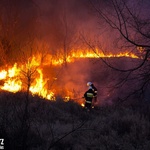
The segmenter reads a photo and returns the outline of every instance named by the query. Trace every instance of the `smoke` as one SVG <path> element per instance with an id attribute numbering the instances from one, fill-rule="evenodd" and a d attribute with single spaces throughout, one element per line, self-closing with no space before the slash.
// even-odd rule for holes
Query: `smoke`
<path id="1" fill-rule="evenodd" d="M 96 15 L 89 0 L 18 0 L 1 0 L 0 5 L 0 17 L 1 21 L 0 32 L 1 33 L 0 40 L 0 53 L 2 54 L 1 65 L 18 61 L 21 54 L 30 56 L 37 52 L 45 54 L 52 54 L 56 56 L 61 53 L 65 58 L 69 52 L 73 49 L 78 49 L 84 47 L 85 43 L 81 37 L 81 35 L 85 37 L 86 40 L 92 42 L 92 46 L 95 44 L 99 45 L 105 49 L 106 46 L 109 51 L 116 51 L 117 47 L 113 47 L 113 39 L 120 36 L 114 32 L 106 27 L 104 22 Z M 100 92 L 100 99 L 104 99 L 112 93 L 107 88 L 115 82 L 112 78 L 110 70 L 105 67 L 101 62 L 97 65 L 92 63 L 91 61 L 84 60 L 82 61 L 78 61 L 72 64 L 67 64 L 67 67 L 47 68 L 46 73 L 46 77 L 50 78 L 49 83 L 49 88 L 56 89 L 57 87 L 58 91 L 57 92 L 63 95 L 63 91 L 69 95 L 69 91 L 70 92 L 74 93 L 74 97 L 81 97 L 87 88 L 85 84 L 89 81 L 94 83 Z M 92 2 L 101 9 L 107 9 L 108 12 L 111 13 L 111 5 L 110 0 L 95 1 L 93 0 Z M 114 73 L 116 78 L 120 76 Z M 43 44 L 43 42 L 45 47 L 38 46 Z M 108 31 L 107 34 L 103 31 Z M 123 64 L 127 67 L 127 64 Z"/>
<path id="2" fill-rule="evenodd" d="M 57 89 L 56 94 L 66 96 L 68 96 L 73 99 L 79 98 L 83 97 L 84 94 L 87 89 L 87 85 L 86 85 L 90 78 L 89 77 L 91 73 L 91 64 L 88 60 L 80 59 L 82 60 L 78 60 L 73 63 L 68 63 L 67 66 L 61 67 L 63 66 L 54 68 L 54 74 L 56 79 L 51 87 L 53 89 Z"/>
<path id="3" fill-rule="evenodd" d="M 93 35 L 94 37 L 94 31 L 96 29 L 93 25 L 95 21 L 90 11 L 90 6 L 87 0 L 76 1 L 76 0 L 49 0 L 19 0 L 21 1 L 13 0 L 12 1 L 6 0 L 2 0 L 0 3 L 1 12 L 0 16 L 1 20 L 1 29 L 0 27 L 1 36 L 0 40 L 1 48 L 0 50 L 3 58 L 1 65 L 4 65 L 8 63 L 12 64 L 21 59 L 21 61 L 27 61 L 21 58 L 26 58 L 30 57 L 35 53 L 52 54 L 57 56 L 57 54 L 67 55 L 72 49 L 81 48 L 84 42 L 79 38 L 79 32 L 86 34 L 89 38 Z M 47 76 L 50 80 L 49 81 L 50 88 L 57 88 L 60 93 L 64 92 L 63 89 L 66 89 L 66 94 L 69 90 L 75 93 L 75 96 L 81 96 L 85 92 L 89 74 L 90 74 L 89 70 L 90 66 L 89 64 L 82 64 L 78 63 L 72 66 L 51 68 L 45 71 Z M 46 48 L 40 46 L 43 42 Z M 56 80 L 52 81 L 54 77 Z"/>
<path id="4" fill-rule="evenodd" d="M 89 1 L 87 0 L 75 1 L 77 0 L 68 0 L 60 1 L 62 0 L 58 0 L 56 1 L 42 1 L 36 2 L 37 4 L 40 8 L 40 14 L 39 21 L 41 34 L 46 41 L 48 41 L 51 46 L 53 50 L 58 48 L 58 49 L 62 48 L 62 47 L 64 40 L 67 40 L 67 43 L 76 43 L 73 45 L 75 48 L 76 44 L 81 45 L 82 40 L 81 42 L 79 38 L 79 33 L 81 32 L 85 34 L 90 38 L 92 36 L 97 33 L 96 24 L 95 18 L 90 9 Z"/>
<path id="5" fill-rule="evenodd" d="M 72 48 L 80 47 L 84 43 L 80 37 L 80 33 L 81 34 L 91 41 L 102 39 L 98 34 L 98 26 L 96 16 L 92 11 L 92 7 L 88 0 L 82 0 L 78 1 L 74 0 L 49 0 L 51 1 L 46 0 L 40 1 L 42 0 L 19 0 L 21 1 L 13 0 L 11 1 L 7 0 L 3 0 L 0 2 L 1 14 L 0 16 L 2 25 L 0 30 L 2 37 L 3 43 L 2 41 L 3 52 L 7 58 L 11 58 L 9 57 L 13 55 L 15 60 L 17 56 L 15 56 L 18 51 L 24 51 L 24 53 L 29 51 L 29 44 L 33 45 L 34 41 L 37 39 L 42 42 L 46 42 L 49 47 L 48 52 L 54 54 L 59 53 L 64 47 L 64 43 L 67 48 L 68 53 Z M 35 46 L 32 45 L 32 49 L 35 49 Z M 38 49 L 38 51 L 44 51 Z"/>

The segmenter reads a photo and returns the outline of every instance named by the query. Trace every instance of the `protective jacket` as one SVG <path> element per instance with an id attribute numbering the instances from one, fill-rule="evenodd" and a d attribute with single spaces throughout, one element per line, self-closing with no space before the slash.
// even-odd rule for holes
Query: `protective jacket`
<path id="1" fill-rule="evenodd" d="M 86 101 L 85 102 L 85 107 L 89 109 L 91 109 L 92 101 L 92 100 L 94 96 L 94 92 L 91 87 L 90 89 L 89 87 L 89 90 L 85 92 L 84 97 Z"/>

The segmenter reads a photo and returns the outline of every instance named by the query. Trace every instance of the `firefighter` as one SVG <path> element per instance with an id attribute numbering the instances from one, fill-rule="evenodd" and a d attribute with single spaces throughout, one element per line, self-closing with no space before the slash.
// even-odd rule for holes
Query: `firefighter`
<path id="1" fill-rule="evenodd" d="M 94 93 L 94 95 L 93 99 L 94 105 L 97 101 L 97 89 L 92 82 L 88 82 L 87 85 L 89 87 L 91 87 Z"/>
<path id="2" fill-rule="evenodd" d="M 94 91 L 93 91 L 91 86 L 89 86 L 89 89 L 84 93 L 85 103 L 85 107 L 89 112 L 91 110 L 92 106 L 92 100 L 94 96 Z"/>

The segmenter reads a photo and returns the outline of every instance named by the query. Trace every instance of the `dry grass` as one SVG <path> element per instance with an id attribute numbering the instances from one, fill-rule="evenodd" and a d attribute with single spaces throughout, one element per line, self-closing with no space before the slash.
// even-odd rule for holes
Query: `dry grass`
<path id="1" fill-rule="evenodd" d="M 9 149 L 16 150 L 22 149 L 22 137 L 25 131 L 26 133 L 27 131 L 26 146 L 24 149 L 31 150 L 46 150 L 50 149 L 59 150 L 88 150 L 132 150 L 150 150 L 150 110 L 149 103 L 133 106 L 102 106 L 91 112 L 87 112 L 77 104 L 73 102 L 69 102 L 65 103 L 60 99 L 55 102 L 53 102 L 41 99 L 38 97 L 30 97 L 30 100 L 28 110 L 28 115 L 25 123 L 23 121 L 25 94 L 23 93 L 12 94 L 8 93 L 0 93 L 0 138 L 5 138 L 5 149 Z M 26 130 L 22 130 L 22 123 L 26 125 Z"/>

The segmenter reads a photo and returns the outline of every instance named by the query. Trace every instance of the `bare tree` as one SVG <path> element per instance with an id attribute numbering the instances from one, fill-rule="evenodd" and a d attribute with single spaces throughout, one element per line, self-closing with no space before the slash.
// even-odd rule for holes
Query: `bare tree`
<path id="1" fill-rule="evenodd" d="M 104 30 L 106 35 L 108 31 L 112 30 L 108 34 L 114 35 L 111 39 L 115 49 L 120 51 L 123 50 L 128 49 L 129 52 L 135 52 L 139 57 L 139 61 L 135 62 L 134 61 L 134 65 L 132 65 L 126 69 L 127 68 L 119 68 L 114 65 L 114 64 L 102 59 L 105 64 L 111 68 L 118 71 L 123 72 L 126 74 L 116 85 L 121 87 L 129 80 L 134 82 L 132 83 L 138 83 L 137 86 L 133 85 L 135 86 L 133 92 L 131 89 L 130 94 L 127 95 L 125 99 L 131 96 L 132 95 L 139 93 L 140 97 L 141 96 L 149 85 L 150 77 L 149 67 L 150 65 L 149 61 L 150 51 L 150 23 L 149 10 L 150 9 L 146 8 L 149 3 L 148 1 L 139 1 L 141 0 L 135 1 L 116 0 L 112 0 L 105 2 L 105 3 L 101 1 L 90 1 L 91 4 L 98 18 L 99 22 L 105 26 Z M 106 28 L 107 26 L 107 30 L 106 32 Z M 93 50 L 95 50 L 93 47 Z"/>

